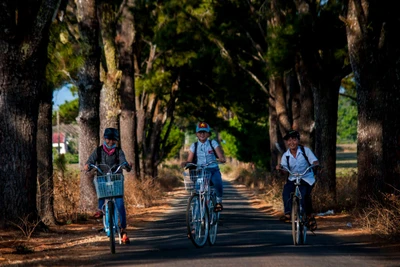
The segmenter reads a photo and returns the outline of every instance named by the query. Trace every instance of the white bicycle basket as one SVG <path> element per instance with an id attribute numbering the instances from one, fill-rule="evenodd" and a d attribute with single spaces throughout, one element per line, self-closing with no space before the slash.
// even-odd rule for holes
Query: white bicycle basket
<path id="1" fill-rule="evenodd" d="M 200 170 L 189 170 L 188 172 L 184 172 L 184 180 L 185 190 L 189 191 L 193 191 L 193 190 L 201 192 L 203 192 L 208 188 L 208 184 L 210 180 L 211 174 L 209 171 L 203 171 L 199 169 Z"/>

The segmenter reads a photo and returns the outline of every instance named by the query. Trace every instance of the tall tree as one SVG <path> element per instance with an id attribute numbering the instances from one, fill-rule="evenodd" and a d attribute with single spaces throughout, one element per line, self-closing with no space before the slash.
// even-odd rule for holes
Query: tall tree
<path id="1" fill-rule="evenodd" d="M 48 0 L 42 1 L 36 0 L 27 2 L 1 1 L 0 18 L 0 70 L 2 74 L 0 78 L 0 122 L 2 126 L 0 132 L 0 146 L 8 150 L 0 155 L 0 159 L 3 164 L 0 179 L 0 225 L 3 226 L 7 223 L 12 222 L 18 223 L 21 218 L 31 215 L 31 220 L 37 220 L 36 194 L 37 184 L 37 164 L 36 143 L 40 93 L 45 83 L 45 69 L 47 61 L 47 47 L 50 23 L 58 7 L 58 0 Z"/>
<path id="2" fill-rule="evenodd" d="M 358 204 L 360 208 L 368 206 L 371 198 L 379 200 L 383 198 L 385 193 L 394 193 L 398 194 L 400 170 L 400 155 L 399 151 L 400 139 L 400 116 L 398 116 L 398 101 L 400 97 L 400 41 L 397 35 L 400 24 L 400 14 L 388 3 L 384 3 L 373 0 L 348 0 L 343 19 L 346 27 L 350 59 L 356 85 L 358 110 L 358 139 L 357 143 L 358 161 Z"/>
<path id="3" fill-rule="evenodd" d="M 297 47 L 296 71 L 301 90 L 311 93 L 313 104 L 308 107 L 310 113 L 304 118 L 312 118 L 300 123 L 304 125 L 303 132 L 309 134 L 312 139 L 308 143 L 315 147 L 315 152 L 320 162 L 323 166 L 323 172 L 317 186 L 319 194 L 323 194 L 325 198 L 324 209 L 329 209 L 335 206 L 336 200 L 336 133 L 339 89 L 341 84 L 341 80 L 351 72 L 351 68 L 347 63 L 345 29 L 338 18 L 342 7 L 341 1 L 332 0 L 324 2 L 295 0 L 298 19 L 298 29 L 299 37 Z"/>
<path id="4" fill-rule="evenodd" d="M 92 152 L 99 144 L 100 129 L 99 114 L 99 109 L 100 93 L 102 86 L 100 79 L 100 60 L 101 52 L 99 44 L 99 23 L 97 17 L 97 2 L 93 0 L 76 1 L 78 22 L 81 39 L 82 52 L 84 60 L 83 67 L 79 70 L 78 75 L 79 113 L 77 120 L 80 128 L 79 149 L 80 156 L 79 159 L 80 168 L 83 169 L 86 161 Z M 80 205 L 81 211 L 85 212 L 95 210 L 97 206 L 97 200 L 92 178 L 82 172 L 80 182 Z"/>
<path id="5" fill-rule="evenodd" d="M 68 1 L 64 0 L 60 6 L 56 18 L 53 22 L 50 29 L 50 36 L 48 48 L 48 53 L 49 61 L 46 67 L 46 82 L 43 86 L 40 96 L 39 115 L 38 121 L 37 142 L 38 172 L 38 210 L 43 222 L 47 225 L 53 225 L 57 223 L 54 214 L 53 204 L 54 198 L 53 164 L 52 143 L 52 104 L 53 90 L 64 85 L 65 81 L 70 79 L 70 73 L 73 69 L 74 64 L 69 64 L 68 69 L 65 63 L 67 61 L 72 61 L 71 57 L 76 59 L 77 55 L 72 55 L 71 43 L 67 41 L 66 29 L 64 21 L 66 20 L 65 12 Z M 71 120 L 75 120 L 76 116 Z"/>
<path id="6" fill-rule="evenodd" d="M 119 94 L 121 98 L 121 113 L 120 115 L 121 143 L 127 158 L 133 165 L 131 175 L 136 179 L 140 174 L 139 155 L 137 139 L 137 119 L 135 93 L 135 70 L 140 66 L 135 66 L 135 58 L 140 57 L 140 44 L 136 44 L 138 22 L 142 22 L 146 21 L 137 18 L 140 13 L 136 11 L 136 18 L 133 13 L 133 9 L 137 1 L 129 0 L 124 2 L 120 5 L 117 27 L 117 43 L 119 68 L 121 71 L 121 82 L 119 90 Z"/>

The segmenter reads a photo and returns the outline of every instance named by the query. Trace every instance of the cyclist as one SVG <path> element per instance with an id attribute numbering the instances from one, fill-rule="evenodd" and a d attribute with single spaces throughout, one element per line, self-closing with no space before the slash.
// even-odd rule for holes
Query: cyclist
<path id="1" fill-rule="evenodd" d="M 219 145 L 217 141 L 208 139 L 211 135 L 210 127 L 207 123 L 203 122 L 199 122 L 196 127 L 196 134 L 198 141 L 190 146 L 187 161 L 182 162 L 181 165 L 183 167 L 188 163 L 194 163 L 199 165 L 206 164 L 217 159 L 221 164 L 226 162 L 224 154 L 222 149 Z M 211 172 L 211 180 L 214 186 L 216 192 L 217 202 L 215 206 L 215 211 L 219 212 L 223 210 L 222 200 L 223 194 L 223 188 L 221 172 L 217 163 L 208 165 L 210 166 L 206 169 Z"/>
<path id="2" fill-rule="evenodd" d="M 84 167 L 85 171 L 89 171 L 89 164 L 105 164 L 111 167 L 127 161 L 126 160 L 124 152 L 116 145 L 119 140 L 119 133 L 117 129 L 113 128 L 106 128 L 104 132 L 104 141 L 102 145 L 94 150 L 87 161 Z M 123 197 L 118 197 L 114 199 L 120 216 L 120 223 L 122 239 L 122 243 L 129 244 L 130 242 L 126 232 L 126 212 Z M 98 211 L 94 215 L 95 218 L 102 218 L 102 208 L 104 204 L 105 200 L 103 199 L 99 199 L 98 204 Z M 129 167 L 126 171 L 130 172 L 133 163 L 129 163 Z M 122 173 L 122 169 L 118 172 Z"/>
<path id="3" fill-rule="evenodd" d="M 295 173 L 302 173 L 311 165 L 317 165 L 319 164 L 318 160 L 312 151 L 307 147 L 299 145 L 300 137 L 300 133 L 294 130 L 289 130 L 283 138 L 286 142 L 288 149 L 282 156 L 281 161 L 281 165 Z M 299 188 L 302 196 L 304 196 L 301 200 L 302 207 L 305 207 L 307 217 L 312 219 L 312 203 L 311 194 L 315 181 L 314 173 L 311 168 L 310 171 L 304 175 Z M 282 195 L 284 206 L 284 214 L 280 219 L 283 221 L 290 221 L 291 214 L 292 202 L 290 197 L 292 192 L 296 189 L 294 183 L 296 178 L 290 175 L 289 176 L 284 186 Z M 275 169 L 281 170 L 279 164 Z"/>

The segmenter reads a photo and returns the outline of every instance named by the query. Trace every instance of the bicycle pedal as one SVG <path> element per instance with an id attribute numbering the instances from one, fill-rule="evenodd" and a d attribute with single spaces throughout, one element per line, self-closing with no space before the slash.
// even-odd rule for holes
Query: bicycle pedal
<path id="1" fill-rule="evenodd" d="M 102 229 L 98 229 L 97 232 L 100 233 L 106 232 L 104 230 L 104 228 L 100 228 Z"/>

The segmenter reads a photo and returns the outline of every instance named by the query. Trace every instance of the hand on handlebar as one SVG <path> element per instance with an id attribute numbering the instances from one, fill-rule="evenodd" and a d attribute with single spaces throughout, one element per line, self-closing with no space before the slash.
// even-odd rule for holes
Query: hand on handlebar
<path id="1" fill-rule="evenodd" d="M 130 172 L 132 169 L 132 163 L 131 162 L 127 163 L 129 162 L 125 162 L 125 165 L 124 165 L 127 172 Z"/>

